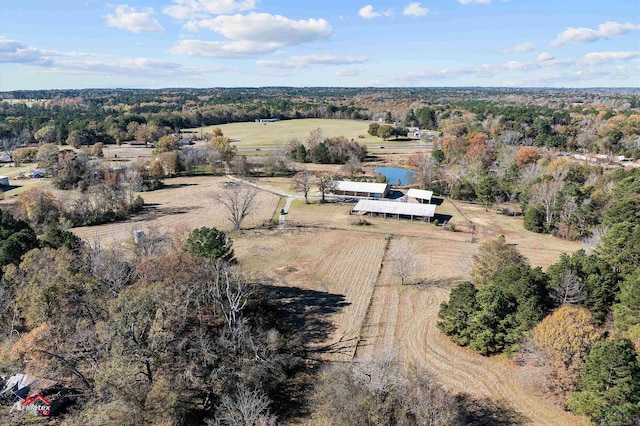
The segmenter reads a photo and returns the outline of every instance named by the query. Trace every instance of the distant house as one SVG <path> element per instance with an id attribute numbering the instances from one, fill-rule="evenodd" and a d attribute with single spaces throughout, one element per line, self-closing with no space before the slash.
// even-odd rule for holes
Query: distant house
<path id="1" fill-rule="evenodd" d="M 352 182 L 353 181 L 336 181 L 334 190 L 332 192 L 336 195 L 357 197 L 378 198 L 382 198 L 386 197 L 389 191 L 390 185 L 386 183 Z"/>
<path id="2" fill-rule="evenodd" d="M 15 402 L 11 410 L 27 411 L 40 416 L 49 416 L 53 414 L 66 403 L 69 389 L 63 387 L 58 383 L 52 380 L 41 378 L 31 375 L 19 373 L 6 379 L 2 379 L 0 391 L 0 397 L 10 401 Z"/>
<path id="3" fill-rule="evenodd" d="M 47 170 L 45 169 L 32 169 L 29 174 L 30 178 L 45 178 L 47 173 Z"/>
<path id="4" fill-rule="evenodd" d="M 277 118 L 267 118 L 269 119 L 263 118 L 265 119 L 256 119 L 255 121 L 259 123 L 265 123 L 276 122 L 280 120 Z"/>
<path id="5" fill-rule="evenodd" d="M 193 145 L 194 143 L 192 138 L 182 138 L 179 140 L 179 144 L 182 146 L 184 146 Z"/>
<path id="6" fill-rule="evenodd" d="M 426 138 L 432 138 L 430 139 L 437 137 L 438 133 L 437 131 L 429 130 L 420 130 L 419 133 L 419 138 L 425 137 Z"/>

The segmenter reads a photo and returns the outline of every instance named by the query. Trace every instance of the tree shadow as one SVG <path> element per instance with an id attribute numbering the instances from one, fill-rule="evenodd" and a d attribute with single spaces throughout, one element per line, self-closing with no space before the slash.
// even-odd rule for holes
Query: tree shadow
<path id="1" fill-rule="evenodd" d="M 284 309 L 286 321 L 302 334 L 304 341 L 311 344 L 324 342 L 336 328 L 328 317 L 351 304 L 345 300 L 344 295 L 330 293 L 322 291 L 308 290 L 295 287 L 268 285 L 264 285 L 265 289 Z"/>
<path id="2" fill-rule="evenodd" d="M 164 184 L 162 188 L 163 189 L 175 189 L 192 186 L 197 186 L 197 184 L 193 183 L 181 183 L 179 184 Z"/>
<path id="3" fill-rule="evenodd" d="M 162 205 L 157 203 L 151 203 L 145 204 L 141 213 L 137 215 L 137 220 L 151 220 L 166 216 L 178 215 L 185 214 L 192 210 L 196 209 L 197 207 L 162 207 Z"/>
<path id="4" fill-rule="evenodd" d="M 527 424 L 531 422 L 531 420 L 507 405 L 501 401 L 496 401 L 486 398 L 477 399 L 472 397 L 467 394 L 461 394 L 456 397 L 464 413 L 464 424 L 478 426 L 507 426 Z"/>

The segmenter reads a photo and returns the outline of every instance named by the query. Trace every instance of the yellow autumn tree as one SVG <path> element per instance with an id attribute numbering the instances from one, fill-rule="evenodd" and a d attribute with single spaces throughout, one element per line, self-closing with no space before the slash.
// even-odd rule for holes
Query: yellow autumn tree
<path id="1" fill-rule="evenodd" d="M 589 352 L 591 348 L 602 336 L 602 331 L 595 325 L 593 316 L 587 308 L 567 304 L 562 306 L 551 315 L 544 319 L 534 330 L 534 343 L 546 359 L 549 367 L 548 384 L 551 391 L 559 396 L 566 397 L 568 393 L 575 390 L 582 366 L 583 359 Z"/>

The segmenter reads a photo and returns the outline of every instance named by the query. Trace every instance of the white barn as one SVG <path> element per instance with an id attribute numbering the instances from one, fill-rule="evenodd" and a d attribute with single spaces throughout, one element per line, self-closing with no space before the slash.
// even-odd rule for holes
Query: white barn
<path id="1" fill-rule="evenodd" d="M 435 214 L 436 205 L 399 202 L 389 201 L 367 200 L 360 200 L 352 210 L 351 213 L 356 213 L 369 214 L 372 216 L 377 216 L 390 217 L 399 219 L 422 220 L 431 221 Z"/>
<path id="2" fill-rule="evenodd" d="M 407 193 L 407 197 L 415 199 L 418 203 L 425 204 L 430 204 L 433 195 L 433 191 L 415 189 L 411 188 Z"/>
<path id="3" fill-rule="evenodd" d="M 382 198 L 386 197 L 389 191 L 390 185 L 386 183 L 352 182 L 353 181 L 335 181 L 335 187 L 332 192 L 336 195 L 361 197 L 374 198 Z"/>

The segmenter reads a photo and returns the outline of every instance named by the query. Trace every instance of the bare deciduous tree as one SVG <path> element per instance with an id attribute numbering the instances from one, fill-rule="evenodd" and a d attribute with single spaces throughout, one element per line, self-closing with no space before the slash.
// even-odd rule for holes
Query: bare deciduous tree
<path id="1" fill-rule="evenodd" d="M 523 138 L 524 136 L 521 132 L 510 130 L 506 130 L 501 136 L 501 141 L 506 145 L 518 145 Z"/>
<path id="2" fill-rule="evenodd" d="M 313 130 L 312 130 L 307 138 L 307 141 L 308 149 L 311 150 L 318 144 L 323 141 L 323 133 L 321 128 L 317 128 Z"/>
<path id="3" fill-rule="evenodd" d="M 431 156 L 421 156 L 419 161 L 417 165 L 416 174 L 416 180 L 422 188 L 427 189 L 433 188 L 433 187 L 436 182 L 440 177 L 440 173 L 441 167 L 439 163 Z"/>
<path id="4" fill-rule="evenodd" d="M 336 188 L 336 182 L 334 176 L 327 173 L 322 173 L 317 176 L 317 182 L 318 188 L 321 193 L 322 198 L 321 202 L 324 203 L 326 194 L 332 191 Z"/>
<path id="5" fill-rule="evenodd" d="M 248 288 L 240 277 L 238 269 L 221 260 L 216 260 L 211 263 L 211 274 L 212 280 L 205 291 L 206 293 L 206 298 L 216 302 L 219 306 L 226 320 L 229 331 L 233 334 L 239 326 L 243 311 L 246 305 L 248 297 Z"/>
<path id="6" fill-rule="evenodd" d="M 550 226 L 553 220 L 554 212 L 559 196 L 560 191 L 564 188 L 564 181 L 560 179 L 551 178 L 553 179 L 546 179 L 532 186 L 530 192 L 530 205 L 542 204 L 545 210 L 546 220 L 546 225 Z"/>
<path id="7" fill-rule="evenodd" d="M 242 185 L 238 188 L 231 189 L 225 191 L 224 195 L 214 194 L 214 199 L 223 205 L 227 211 L 228 215 L 228 219 L 233 225 L 233 229 L 236 230 L 240 229 L 242 222 L 251 212 L 254 206 L 254 200 L 257 194 L 257 190 L 250 186 L 246 185 Z"/>
<path id="8" fill-rule="evenodd" d="M 609 227 L 605 225 L 599 225 L 592 228 L 590 235 L 582 240 L 582 244 L 590 251 L 593 251 L 597 247 L 600 242 L 601 238 L 609 232 Z"/>
<path id="9" fill-rule="evenodd" d="M 92 246 L 87 245 L 88 250 L 86 254 L 89 260 L 89 264 L 93 275 L 98 278 L 101 287 L 108 292 L 115 298 L 125 286 L 130 283 L 133 277 L 134 267 L 125 259 L 127 258 L 120 245 L 114 244 L 107 248 L 102 247 L 99 239 L 96 238 Z"/>
<path id="10" fill-rule="evenodd" d="M 362 165 L 360 160 L 356 155 L 351 155 L 347 161 L 342 168 L 342 171 L 347 175 L 351 177 L 358 175 L 362 172 Z"/>
<path id="11" fill-rule="evenodd" d="M 8 157 L 10 161 L 13 161 L 13 155 L 18 148 L 26 143 L 27 139 L 28 141 L 27 133 L 20 134 L 22 135 L 8 137 L 0 138 L 0 148 L 4 154 Z"/>
<path id="12" fill-rule="evenodd" d="M 389 253 L 389 259 L 391 263 L 391 268 L 392 274 L 400 278 L 401 280 L 401 285 L 404 285 L 407 279 L 411 277 L 416 272 L 417 266 L 417 260 L 414 245 L 405 239 L 403 239 L 393 246 Z"/>
<path id="13" fill-rule="evenodd" d="M 270 398 L 264 392 L 258 389 L 251 390 L 244 386 L 240 386 L 233 396 L 225 395 L 222 398 L 219 417 L 214 420 L 206 421 L 209 426 L 220 426 L 225 425 L 234 426 L 238 425 L 251 426 L 269 426 L 277 424 L 277 418 L 269 413 Z"/>
<path id="14" fill-rule="evenodd" d="M 303 193 L 305 198 L 305 201 L 308 205 L 308 194 L 314 179 L 313 175 L 305 170 L 303 170 L 295 175 L 292 179 L 292 186 L 295 191 Z"/>
<path id="15" fill-rule="evenodd" d="M 556 288 L 552 289 L 551 296 L 556 304 L 556 305 L 560 306 L 564 304 L 578 304 L 585 300 L 585 296 L 582 294 L 583 284 L 577 274 L 570 269 L 559 282 Z"/>

